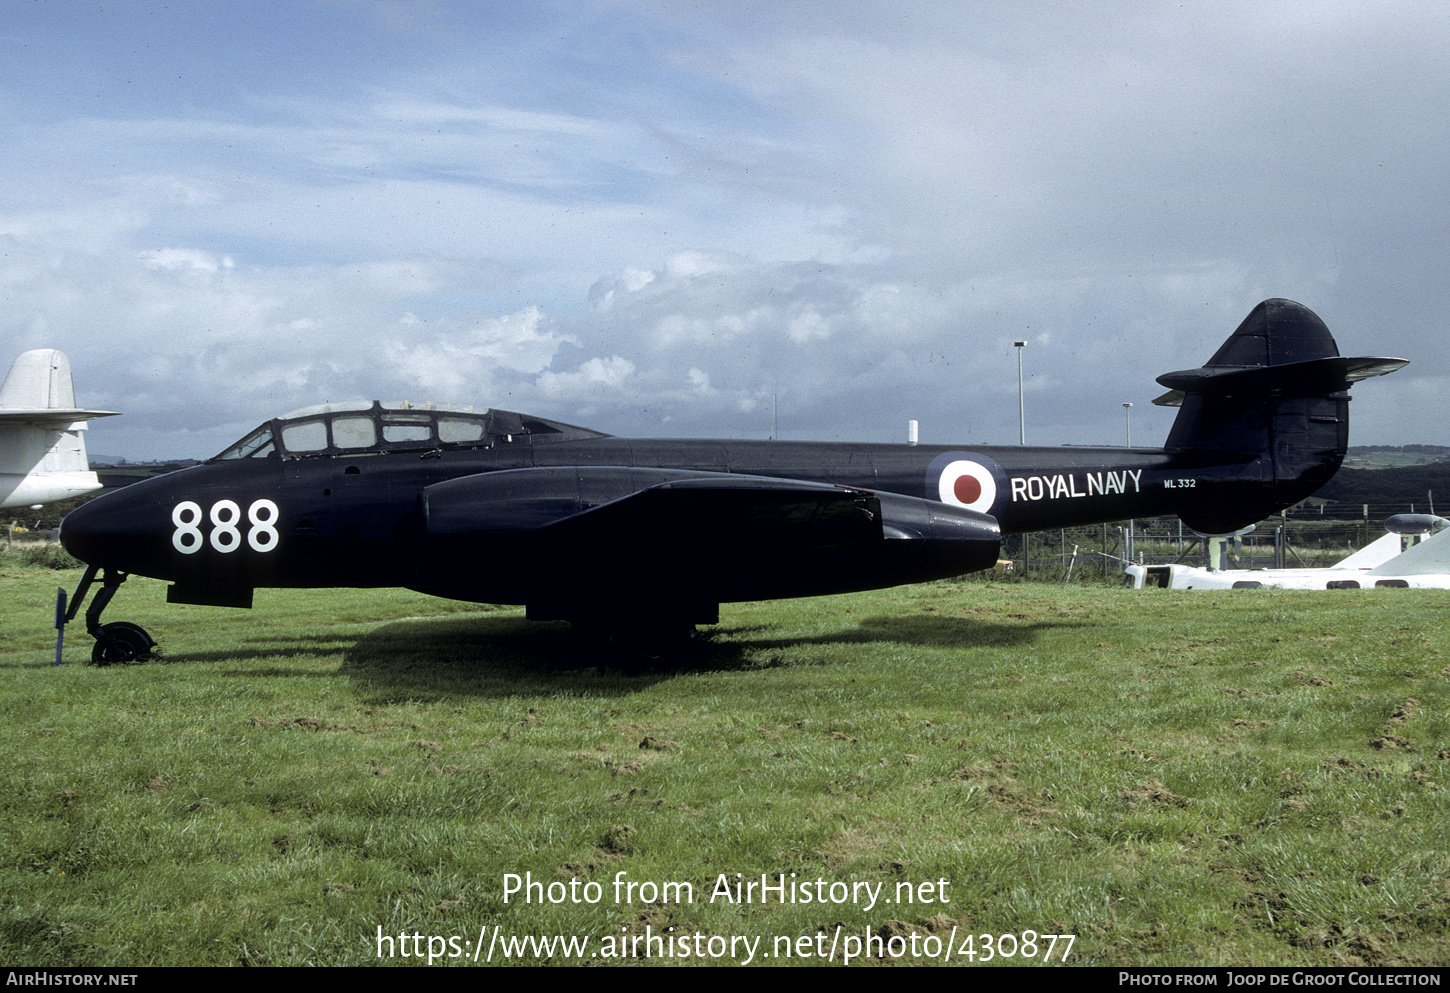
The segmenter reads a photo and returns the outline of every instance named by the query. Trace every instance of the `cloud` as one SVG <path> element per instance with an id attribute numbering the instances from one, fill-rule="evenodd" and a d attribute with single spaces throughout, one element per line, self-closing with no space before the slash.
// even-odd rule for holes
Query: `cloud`
<path id="1" fill-rule="evenodd" d="M 236 263 L 228 256 L 218 257 L 212 253 L 194 249 L 181 249 L 168 248 L 143 252 L 140 257 L 144 264 L 152 269 L 182 270 L 191 269 L 214 275 L 222 268 L 232 268 Z"/>
<path id="2" fill-rule="evenodd" d="M 561 346 L 574 339 L 549 330 L 547 321 L 537 307 L 531 306 L 511 315 L 485 320 L 459 334 L 443 337 L 435 330 L 427 340 L 417 341 L 417 336 L 428 331 L 410 314 L 403 321 L 415 343 L 410 345 L 395 339 L 384 344 L 383 353 L 398 377 L 430 398 L 456 402 L 473 402 L 474 398 L 487 397 L 526 378 L 546 372 Z M 447 332 L 447 321 L 440 330 Z"/>
<path id="3" fill-rule="evenodd" d="M 1161 436 L 1171 415 L 1151 406 L 1156 374 L 1202 362 L 1260 298 L 1288 295 L 1321 312 L 1349 354 L 1386 351 L 1414 359 L 1412 371 L 1356 391 L 1396 397 L 1411 418 L 1378 401 L 1356 404 L 1356 440 L 1424 441 L 1434 383 L 1450 373 L 1441 339 L 1447 277 L 1444 196 L 1450 137 L 1432 123 L 1450 96 L 1439 54 L 1450 39 L 1450 14 L 1435 9 L 1247 2 L 1206 9 L 1154 5 L 1042 15 L 1018 4 L 854 3 L 826 21 L 812 4 L 683 6 L 604 3 L 569 12 L 441 6 L 404 31 L 385 14 L 345 15 L 346 31 L 305 5 L 289 8 L 284 50 L 317 58 L 257 60 L 273 26 L 240 14 L 227 37 L 205 31 L 202 15 L 180 10 L 164 28 L 121 12 L 96 25 L 21 15 L 29 46 L 9 49 L 0 89 L 12 126 L 0 143 L 0 326 L 12 347 L 65 347 L 86 402 L 128 413 L 93 426 L 93 447 L 138 456 L 217 450 L 263 416 L 327 399 L 412 397 L 511 406 L 615 431 L 764 436 L 777 395 L 782 436 L 897 439 L 908 416 L 922 420 L 923 441 L 1009 441 L 1016 438 L 1015 340 L 1025 339 L 1029 437 L 1044 443 L 1116 441 L 1124 402 L 1134 402 L 1134 438 Z"/>
<path id="4" fill-rule="evenodd" d="M 538 393 L 551 400 L 588 404 L 629 389 L 636 370 L 634 362 L 617 355 L 606 358 L 595 357 L 587 360 L 574 372 L 545 371 L 537 378 Z"/>

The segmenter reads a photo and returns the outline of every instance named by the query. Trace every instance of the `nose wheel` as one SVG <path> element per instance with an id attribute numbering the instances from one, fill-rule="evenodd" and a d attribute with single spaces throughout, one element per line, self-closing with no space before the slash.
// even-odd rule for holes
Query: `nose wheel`
<path id="1" fill-rule="evenodd" d="M 92 654 L 92 663 L 99 666 L 144 661 L 152 656 L 157 644 L 153 638 L 140 626 L 130 622 L 100 623 L 100 616 L 129 574 L 106 567 L 104 571 L 102 588 L 93 599 L 85 615 L 87 631 L 95 638 Z M 62 620 L 66 622 L 73 620 L 100 568 L 94 565 L 89 565 Z"/>
<path id="2" fill-rule="evenodd" d="M 141 661 L 151 657 L 152 651 L 156 646 L 155 640 L 140 626 L 130 622 L 113 622 L 100 626 L 95 635 L 96 639 L 92 653 L 92 663 L 98 666 Z"/>

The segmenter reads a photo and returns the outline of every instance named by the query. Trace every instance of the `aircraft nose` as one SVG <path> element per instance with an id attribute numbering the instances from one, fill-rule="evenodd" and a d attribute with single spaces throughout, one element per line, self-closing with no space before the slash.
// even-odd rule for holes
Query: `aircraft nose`
<path id="1" fill-rule="evenodd" d="M 66 516 L 61 527 L 61 543 L 70 554 L 88 564 L 155 579 L 199 585 L 237 587 L 250 585 L 256 577 L 268 578 L 267 567 L 280 556 L 270 554 L 278 543 L 276 504 L 270 499 L 239 495 L 237 481 L 225 475 L 218 484 L 211 466 L 199 466 L 135 482 L 93 499 Z"/>
<path id="2" fill-rule="evenodd" d="M 68 553 L 85 563 L 131 571 L 142 572 L 154 556 L 152 551 L 157 544 L 157 532 L 164 518 L 164 511 L 151 506 L 153 502 L 139 483 L 96 498 L 77 508 L 63 519 L 60 531 L 61 543 Z"/>
<path id="3" fill-rule="evenodd" d="M 98 542 L 106 530 L 105 519 L 108 515 L 104 507 L 105 498 L 101 497 L 88 502 L 73 510 L 63 518 L 60 530 L 60 541 L 64 549 L 73 557 L 89 564 L 99 564 L 97 556 Z"/>

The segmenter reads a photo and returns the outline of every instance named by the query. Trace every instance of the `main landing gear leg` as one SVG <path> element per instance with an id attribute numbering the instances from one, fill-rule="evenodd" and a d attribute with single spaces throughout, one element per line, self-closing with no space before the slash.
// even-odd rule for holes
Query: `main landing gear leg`
<path id="1" fill-rule="evenodd" d="M 95 596 L 85 614 L 87 631 L 96 639 L 92 654 L 92 662 L 98 666 L 143 661 L 151 657 L 156 646 L 154 639 L 140 626 L 130 622 L 114 622 L 102 625 L 99 618 L 129 574 L 106 567 L 104 571 L 101 590 Z M 100 568 L 89 564 L 78 586 L 65 616 L 66 623 L 74 619 Z"/>

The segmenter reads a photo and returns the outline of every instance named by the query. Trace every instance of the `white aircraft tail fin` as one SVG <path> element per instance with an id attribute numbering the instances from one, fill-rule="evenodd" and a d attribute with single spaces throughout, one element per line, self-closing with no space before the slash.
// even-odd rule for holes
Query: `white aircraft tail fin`
<path id="1" fill-rule="evenodd" d="M 1380 566 L 1394 559 L 1401 554 L 1402 540 L 1399 534 L 1387 533 L 1329 568 L 1338 570 L 1369 569 Z"/>
<path id="2" fill-rule="evenodd" d="M 1445 530 L 1425 539 L 1389 561 L 1369 571 L 1368 575 L 1412 576 L 1450 573 L 1450 530 Z"/>
<path id="3" fill-rule="evenodd" d="M 75 401 L 69 362 L 64 353 L 54 349 L 36 349 L 21 354 L 13 363 L 4 383 L 0 388 L 0 410 L 20 410 L 75 409 Z"/>
<path id="4" fill-rule="evenodd" d="M 89 467 L 82 431 L 86 428 L 85 420 L 110 415 L 114 412 L 81 409 L 76 406 L 69 360 L 62 351 L 52 349 L 26 351 L 15 360 L 0 390 L 0 508 L 31 506 L 93 492 L 102 486 Z"/>

